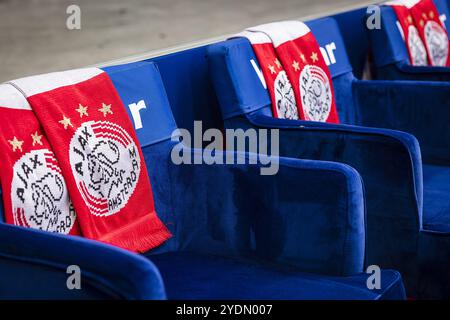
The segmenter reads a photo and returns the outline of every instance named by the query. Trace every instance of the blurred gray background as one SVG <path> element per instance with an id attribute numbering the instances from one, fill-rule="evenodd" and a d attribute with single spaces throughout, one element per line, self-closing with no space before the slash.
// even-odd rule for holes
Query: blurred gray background
<path id="1" fill-rule="evenodd" d="M 96 64 L 126 56 L 200 40 L 240 31 L 244 27 L 277 20 L 303 17 L 339 9 L 346 9 L 350 6 L 367 5 L 371 1 L 343 0 L 96 0 L 0 0 L 0 82 L 29 75 Z M 66 8 L 73 3 L 81 7 L 81 30 L 68 30 L 66 26 Z"/>

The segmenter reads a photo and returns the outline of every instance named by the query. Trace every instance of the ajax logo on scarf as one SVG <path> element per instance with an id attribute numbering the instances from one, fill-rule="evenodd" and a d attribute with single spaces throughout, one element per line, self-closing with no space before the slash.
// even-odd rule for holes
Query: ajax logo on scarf
<path id="1" fill-rule="evenodd" d="M 430 57 L 431 62 L 432 60 L 432 65 L 437 66 L 446 66 L 449 48 L 448 39 L 447 33 L 443 29 L 436 21 L 430 20 L 425 25 L 424 32 L 426 44 L 429 49 Z"/>
<path id="2" fill-rule="evenodd" d="M 56 232 L 65 234 L 69 233 L 75 221 L 76 215 L 69 197 L 64 179 L 53 152 L 47 149 L 40 149 L 31 151 L 23 155 L 13 166 L 13 177 L 11 189 L 11 196 L 12 202 L 14 223 L 18 225 L 51 232 Z"/>
<path id="3" fill-rule="evenodd" d="M 421 39 L 417 29 L 413 24 L 408 27 L 408 43 L 409 49 L 411 54 L 412 64 L 416 66 L 428 66 L 427 59 L 427 55 L 425 47 Z"/>
<path id="4" fill-rule="evenodd" d="M 305 118 L 305 120 L 318 121 L 323 122 L 327 120 L 331 110 L 332 98 L 332 94 L 329 81 L 327 76 L 323 69 L 315 65 L 306 65 L 302 71 L 299 78 L 300 91 Z"/>
<path id="5" fill-rule="evenodd" d="M 291 84 L 288 79 L 285 71 L 280 71 L 277 76 L 274 82 L 274 89 L 276 105 L 278 113 L 279 118 L 295 120 L 299 118 L 293 89 Z"/>
<path id="6" fill-rule="evenodd" d="M 79 191 L 93 214 L 97 216 L 108 216 L 117 213 L 125 206 L 136 187 L 140 173 L 140 158 L 138 150 L 133 140 L 121 126 L 108 121 L 90 121 L 84 123 L 75 131 L 70 143 L 70 163 Z"/>

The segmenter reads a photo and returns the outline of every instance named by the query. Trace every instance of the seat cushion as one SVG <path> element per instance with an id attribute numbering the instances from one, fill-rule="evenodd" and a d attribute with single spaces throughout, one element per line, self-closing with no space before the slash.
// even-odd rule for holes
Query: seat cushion
<path id="1" fill-rule="evenodd" d="M 424 198 L 423 221 L 423 228 L 426 230 L 442 232 L 450 232 L 450 166 L 427 165 L 423 165 L 424 187 Z"/>
<path id="2" fill-rule="evenodd" d="M 331 299 L 362 299 L 366 300 L 381 299 L 405 299 L 405 294 L 402 280 L 399 272 L 388 270 L 383 270 L 381 276 L 381 290 L 369 290 L 366 285 L 367 273 L 349 277 L 334 277 L 304 273 L 252 260 L 247 260 L 182 252 L 176 252 L 147 256 L 159 268 L 166 288 L 166 292 L 169 299 L 243 299 L 252 300 L 281 299 L 290 300 Z"/>

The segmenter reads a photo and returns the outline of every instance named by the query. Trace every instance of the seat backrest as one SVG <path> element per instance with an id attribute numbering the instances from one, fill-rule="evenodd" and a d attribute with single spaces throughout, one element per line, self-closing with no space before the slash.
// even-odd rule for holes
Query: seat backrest
<path id="1" fill-rule="evenodd" d="M 175 120 L 171 112 L 168 100 L 162 80 L 157 67 L 155 63 L 145 62 L 139 62 L 102 68 L 111 79 L 123 102 L 128 114 L 134 125 L 141 147 L 149 146 L 161 141 L 170 139 L 172 133 L 177 127 Z"/>
<path id="2" fill-rule="evenodd" d="M 363 78 L 367 64 L 370 40 L 369 39 L 367 29 L 363 27 L 365 19 L 366 19 L 367 7 L 362 7 L 351 11 L 341 12 L 331 16 L 338 24 L 342 38 L 343 38 L 347 53 L 351 64 L 353 68 L 353 72 L 356 78 Z"/>
<path id="3" fill-rule="evenodd" d="M 178 127 L 186 129 L 193 133 L 195 120 L 201 120 L 204 129 L 215 128 L 223 128 L 223 122 L 217 99 L 210 79 L 206 54 L 206 50 L 207 46 L 203 46 L 153 58 L 149 60 L 155 62 L 158 66 L 169 100 L 172 111 Z"/>
<path id="4" fill-rule="evenodd" d="M 376 68 L 382 67 L 400 62 L 407 64 L 410 64 L 407 48 L 404 41 L 398 24 L 397 23 L 398 19 L 393 9 L 388 6 L 381 6 L 380 8 L 381 28 L 377 29 L 376 28 L 368 30 L 371 43 L 371 48 L 373 55 L 373 62 Z M 450 14 L 449 14 L 447 2 L 443 0 L 434 0 L 435 4 L 439 13 L 441 21 L 443 22 L 447 30 L 450 30 Z M 365 27 L 363 24 L 361 28 Z"/>
<path id="5" fill-rule="evenodd" d="M 207 51 L 211 74 L 219 101 L 224 120 L 254 112 L 259 112 L 272 117 L 270 107 L 270 98 L 265 87 L 265 83 L 261 80 L 262 74 L 260 67 L 249 41 L 243 38 L 237 38 L 210 45 Z M 353 79 L 352 68 L 348 59 L 344 43 L 340 34 L 339 28 L 335 20 L 331 18 L 324 18 L 315 20 L 306 23 L 318 41 L 323 56 L 329 67 L 334 86 L 339 117 L 342 123 L 353 123 L 353 109 L 351 105 L 351 83 Z"/>

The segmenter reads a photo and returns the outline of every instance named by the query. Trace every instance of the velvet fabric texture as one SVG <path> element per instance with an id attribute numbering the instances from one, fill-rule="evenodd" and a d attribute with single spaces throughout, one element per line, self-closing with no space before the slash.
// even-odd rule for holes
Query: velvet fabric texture
<path id="1" fill-rule="evenodd" d="M 211 45 L 208 49 L 211 77 L 214 82 L 226 128 L 280 128 L 280 155 L 296 158 L 335 161 L 348 164 L 358 170 L 364 181 L 367 210 L 367 242 L 366 249 L 367 263 L 400 270 L 404 278 L 408 294 L 412 296 L 431 298 L 450 297 L 449 272 L 441 272 L 450 262 L 450 246 L 441 245 L 448 236 L 446 207 L 450 200 L 444 193 L 449 184 L 439 175 L 447 173 L 448 158 L 448 120 L 446 108 L 449 104 L 447 84 L 376 81 L 359 81 L 353 75 L 336 22 L 328 17 L 307 23 L 322 48 L 333 44 L 335 63 L 330 64 L 340 120 L 347 125 L 334 125 L 310 122 L 273 119 L 270 113 L 270 100 L 249 62 L 254 56 L 248 41 L 244 39 L 236 39 Z M 437 271 L 424 273 L 424 266 L 430 270 L 435 267 Z M 423 201 L 424 193 L 426 197 L 425 208 Z"/>
<path id="2" fill-rule="evenodd" d="M 302 273 L 292 268 L 281 267 L 272 264 L 243 258 L 226 258 L 215 255 L 201 255 L 189 252 L 167 253 L 148 257 L 161 270 L 165 283 L 168 298 L 177 300 L 192 299 L 218 299 L 222 300 L 229 299 L 264 300 L 270 299 L 297 300 L 327 299 L 332 300 L 384 300 L 395 299 L 402 295 L 403 287 L 400 275 L 397 271 L 389 270 L 381 270 L 381 290 L 368 290 L 366 284 L 369 275 L 365 273 L 346 277 L 336 277 Z M 204 282 L 205 286 L 198 286 L 198 282 Z M 181 269 L 176 266 L 183 265 Z"/>
<path id="3" fill-rule="evenodd" d="M 279 158 L 279 174 L 271 176 L 260 176 L 260 165 L 237 164 L 233 165 L 175 165 L 171 159 L 171 150 L 179 143 L 168 138 L 166 133 L 176 128 L 168 113 L 170 109 L 161 79 L 153 63 L 138 63 L 122 67 L 106 68 L 125 106 L 143 100 L 153 107 L 143 109 L 140 117 L 142 126 L 137 133 L 151 180 L 156 210 L 173 235 L 165 244 L 145 254 L 149 259 L 92 240 L 55 235 L 4 224 L 0 224 L 0 270 L 3 274 L 1 298 L 122 298 L 137 299 L 194 298 L 213 299 L 224 297 L 232 299 L 278 298 L 293 299 L 403 299 L 405 294 L 400 275 L 394 271 L 382 271 L 382 289 L 373 291 L 366 289 L 367 274 L 363 273 L 365 242 L 365 209 L 361 176 L 348 165 L 331 162 Z M 83 273 L 82 290 L 66 290 L 66 267 L 72 264 L 78 265 Z M 198 157 L 203 151 L 180 147 L 180 151 Z M 157 119 L 161 121 L 158 132 L 150 124 Z M 233 154 L 233 156 L 248 158 L 249 154 Z M 262 295 L 261 288 L 273 288 Z M 17 278 L 23 279 L 21 285 L 17 285 Z M 307 185 L 307 192 L 298 192 Z M 136 85 L 131 87 L 138 90 L 130 90 L 130 82 Z M 136 126 L 136 117 L 132 117 Z"/>

